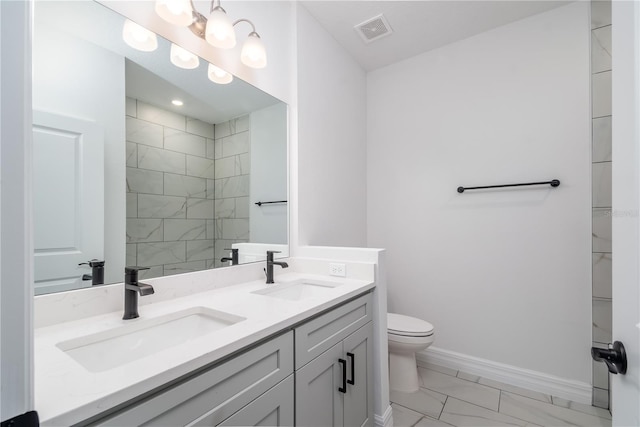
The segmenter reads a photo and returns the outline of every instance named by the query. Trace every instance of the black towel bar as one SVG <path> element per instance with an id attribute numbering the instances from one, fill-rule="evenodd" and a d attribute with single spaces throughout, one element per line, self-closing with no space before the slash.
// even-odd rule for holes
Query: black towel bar
<path id="1" fill-rule="evenodd" d="M 255 205 L 260 206 L 267 204 L 286 204 L 287 202 L 287 200 L 282 200 L 284 201 L 272 201 L 264 202 L 258 201 L 260 202 L 255 202 Z"/>
<path id="2" fill-rule="evenodd" d="M 462 193 L 466 190 L 485 189 L 493 188 L 514 187 L 522 186 L 541 185 L 545 185 L 549 184 L 552 187 L 557 187 L 560 185 L 560 181 L 558 179 L 554 179 L 550 181 L 539 182 L 523 183 L 515 184 L 493 185 L 489 186 L 467 187 L 463 187 L 461 186 L 457 188 L 457 193 Z"/>

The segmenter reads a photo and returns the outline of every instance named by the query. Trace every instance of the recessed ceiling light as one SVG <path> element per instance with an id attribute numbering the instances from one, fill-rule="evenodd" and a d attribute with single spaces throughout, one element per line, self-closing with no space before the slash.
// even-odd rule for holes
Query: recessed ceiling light
<path id="1" fill-rule="evenodd" d="M 184 104 L 183 101 L 176 99 L 175 99 L 171 101 L 173 105 L 178 106 L 182 106 Z"/>

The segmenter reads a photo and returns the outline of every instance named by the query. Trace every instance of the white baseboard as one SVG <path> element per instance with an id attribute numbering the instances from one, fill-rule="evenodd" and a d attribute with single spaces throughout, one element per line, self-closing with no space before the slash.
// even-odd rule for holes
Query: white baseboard
<path id="1" fill-rule="evenodd" d="M 433 346 L 415 355 L 419 364 L 433 364 L 479 376 L 492 380 L 570 400 L 576 402 L 591 405 L 592 399 L 592 386 L 587 383 L 571 380 L 535 371 L 525 369 L 438 348 Z"/>
<path id="2" fill-rule="evenodd" d="M 377 427 L 393 427 L 392 407 L 389 405 L 382 416 L 378 415 L 379 414 L 374 414 L 374 425 Z"/>

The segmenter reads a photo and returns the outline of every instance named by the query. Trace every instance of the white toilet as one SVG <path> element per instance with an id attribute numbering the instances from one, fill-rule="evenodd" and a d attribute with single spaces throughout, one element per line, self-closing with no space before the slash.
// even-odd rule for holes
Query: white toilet
<path id="1" fill-rule="evenodd" d="M 393 313 L 388 313 L 387 320 L 389 355 L 389 375 L 390 389 L 405 392 L 413 392 L 419 390 L 419 384 L 415 353 L 425 349 L 434 342 L 434 327 L 429 323 L 420 319 Z"/>

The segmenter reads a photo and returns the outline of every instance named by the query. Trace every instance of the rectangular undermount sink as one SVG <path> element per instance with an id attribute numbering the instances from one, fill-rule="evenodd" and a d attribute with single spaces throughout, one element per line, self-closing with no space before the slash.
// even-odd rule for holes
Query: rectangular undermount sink
<path id="1" fill-rule="evenodd" d="M 195 307 L 146 320 L 136 320 L 129 324 L 116 328 L 58 343 L 56 346 L 91 372 L 102 372 L 159 352 L 168 348 L 180 345 L 210 333 L 224 328 L 244 320 L 246 318 L 227 313 L 202 307 Z"/>
<path id="2" fill-rule="evenodd" d="M 252 293 L 271 297 L 294 301 L 298 301 L 310 298 L 326 296 L 330 294 L 333 290 L 335 288 L 341 285 L 341 283 L 326 282 L 302 279 L 302 280 L 274 285 L 257 291 L 253 291 Z"/>

